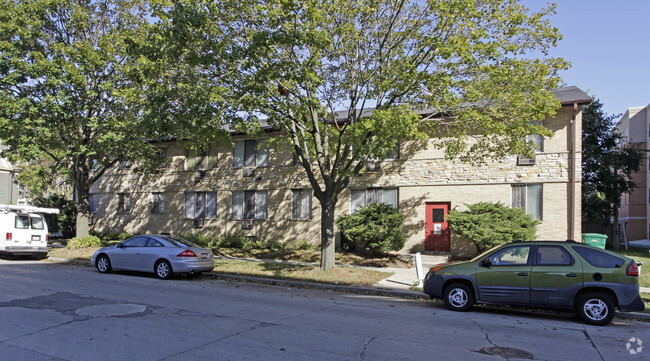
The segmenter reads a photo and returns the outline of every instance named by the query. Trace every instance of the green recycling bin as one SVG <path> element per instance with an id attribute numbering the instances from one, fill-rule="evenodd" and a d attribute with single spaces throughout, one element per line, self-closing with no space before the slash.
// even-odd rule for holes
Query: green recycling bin
<path id="1" fill-rule="evenodd" d="M 586 233 L 582 234 L 582 239 L 584 243 L 598 248 L 605 249 L 606 242 L 607 238 L 607 235 L 594 233 Z"/>

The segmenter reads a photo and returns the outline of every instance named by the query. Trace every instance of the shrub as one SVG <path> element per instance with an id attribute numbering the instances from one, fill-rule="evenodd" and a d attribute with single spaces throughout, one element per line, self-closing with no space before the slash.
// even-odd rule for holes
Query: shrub
<path id="1" fill-rule="evenodd" d="M 219 247 L 219 239 L 213 236 L 209 236 L 201 234 L 183 234 L 178 236 L 182 238 L 199 246 L 204 247 L 215 247 L 215 248 Z"/>
<path id="2" fill-rule="evenodd" d="M 107 231 L 101 232 L 97 232 L 93 230 L 89 232 L 91 236 L 95 236 L 99 238 L 103 244 L 114 243 L 120 242 L 125 240 L 132 236 L 131 234 L 124 232 Z"/>
<path id="3" fill-rule="evenodd" d="M 248 249 L 252 248 L 254 242 L 250 239 L 245 237 L 241 232 L 237 231 L 237 232 L 230 234 L 225 235 L 219 239 L 219 246 L 227 248 L 231 248 Z"/>
<path id="4" fill-rule="evenodd" d="M 264 243 L 265 247 L 266 248 L 270 250 L 280 250 L 285 248 L 285 246 L 281 241 L 275 240 L 270 240 Z"/>
<path id="5" fill-rule="evenodd" d="M 383 203 L 378 203 L 360 209 L 359 211 L 353 214 L 340 217 L 336 223 L 342 233 L 344 238 L 353 243 L 357 252 L 364 251 L 376 254 L 382 254 L 391 251 L 396 251 L 402 248 L 406 242 L 406 238 L 401 228 L 403 215 L 390 206 Z"/>
<path id="6" fill-rule="evenodd" d="M 316 248 L 312 243 L 305 239 L 301 239 L 299 240 L 298 240 L 292 245 L 294 249 L 299 250 L 312 250 Z"/>
<path id="7" fill-rule="evenodd" d="M 102 247 L 102 243 L 99 237 L 95 236 L 88 236 L 86 237 L 76 237 L 69 240 L 67 244 L 67 248 L 74 249 L 94 247 Z"/>
<path id="8" fill-rule="evenodd" d="M 528 241 L 536 240 L 536 230 L 539 220 L 535 220 L 522 209 L 518 208 L 510 208 L 501 203 L 480 202 L 473 204 L 466 204 L 468 211 L 450 211 L 447 216 L 447 220 L 451 229 L 456 235 L 473 240 L 477 246 L 479 253 L 496 246 L 517 240 Z"/>

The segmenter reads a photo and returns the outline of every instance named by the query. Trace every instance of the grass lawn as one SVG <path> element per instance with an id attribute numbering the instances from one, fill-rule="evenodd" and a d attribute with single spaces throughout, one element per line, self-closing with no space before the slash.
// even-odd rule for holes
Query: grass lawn
<path id="1" fill-rule="evenodd" d="M 229 274 L 256 277 L 261 277 L 344 285 L 372 285 L 391 275 L 391 273 L 350 267 L 338 267 L 326 272 L 320 271 L 319 265 L 311 266 L 219 259 L 215 263 L 215 272 Z M 213 250 L 215 255 L 239 258 L 274 259 L 307 262 L 320 262 L 320 252 L 316 250 L 271 250 L 255 249 L 251 250 L 229 249 L 223 249 Z M 380 267 L 386 266 L 395 267 L 409 267 L 407 263 L 402 262 L 391 256 L 365 258 L 359 255 L 344 253 L 336 253 L 336 263 L 341 264 Z M 87 261 L 98 248 L 83 248 L 79 249 L 57 248 L 52 248 L 49 253 L 49 257 Z"/>
<path id="2" fill-rule="evenodd" d="M 324 272 L 320 270 L 319 266 L 292 265 L 273 263 L 241 261 L 233 260 L 216 260 L 214 272 L 220 273 L 258 277 L 262 277 L 287 280 L 305 281 L 332 284 L 347 285 L 361 285 L 370 286 L 390 276 L 391 273 L 348 267 L 336 267 L 331 270 Z"/>

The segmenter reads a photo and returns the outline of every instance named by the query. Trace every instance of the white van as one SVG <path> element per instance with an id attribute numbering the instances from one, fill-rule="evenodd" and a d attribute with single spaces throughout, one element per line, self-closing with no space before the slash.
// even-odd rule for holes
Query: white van
<path id="1" fill-rule="evenodd" d="M 48 228 L 45 219 L 37 213 L 47 213 L 58 214 L 60 210 L 52 208 L 43 208 L 27 206 L 0 205 L 0 253 L 15 255 L 25 255 L 42 258 L 46 257 L 49 250 L 48 245 Z"/>

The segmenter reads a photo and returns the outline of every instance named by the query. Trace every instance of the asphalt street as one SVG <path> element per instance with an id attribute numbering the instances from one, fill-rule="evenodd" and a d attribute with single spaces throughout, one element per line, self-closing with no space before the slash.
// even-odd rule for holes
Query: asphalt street
<path id="1" fill-rule="evenodd" d="M 569 314 L 478 307 L 467 313 L 451 312 L 438 302 L 373 296 L 207 279 L 189 279 L 182 276 L 165 282 L 149 275 L 126 273 L 102 274 L 89 267 L 24 260 L 0 260 L 0 360 L 505 360 L 650 360 L 650 347 L 643 348 L 643 341 L 650 341 L 650 328 L 646 322 L 618 318 L 607 327 L 585 326 Z"/>

